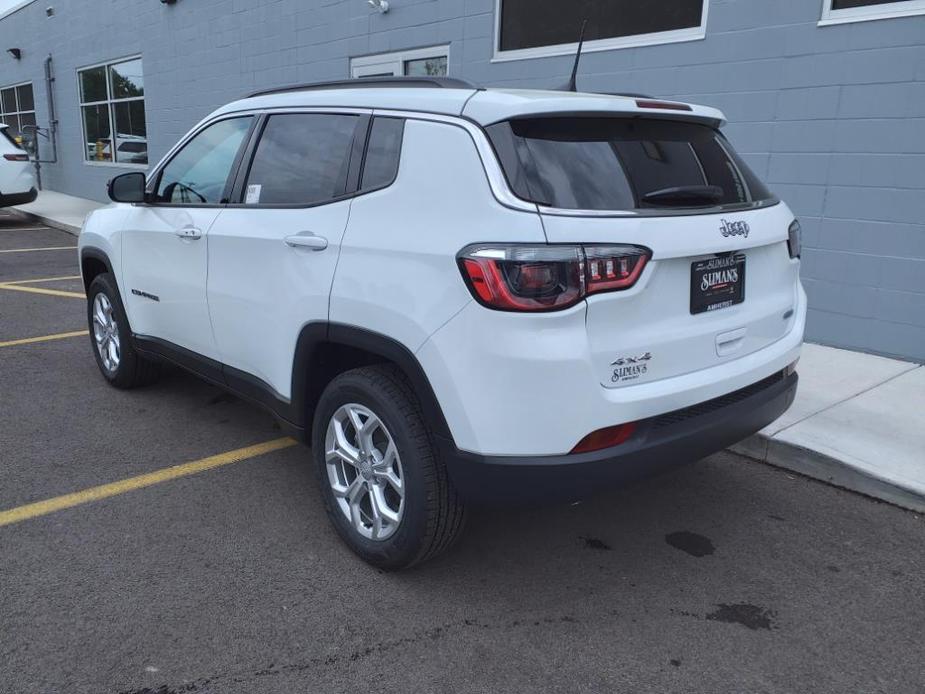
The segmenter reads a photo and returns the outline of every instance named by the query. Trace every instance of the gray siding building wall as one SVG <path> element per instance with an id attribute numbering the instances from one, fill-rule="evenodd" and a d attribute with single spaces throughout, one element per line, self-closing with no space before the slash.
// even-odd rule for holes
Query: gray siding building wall
<path id="1" fill-rule="evenodd" d="M 591 52 L 583 56 L 578 85 L 583 90 L 638 92 L 718 106 L 728 115 L 727 134 L 759 174 L 797 213 L 805 230 L 803 276 L 810 299 L 809 340 L 925 361 L 925 15 L 821 26 L 819 0 L 710 0 L 704 40 Z M 351 57 L 448 43 L 449 73 L 487 86 L 556 87 L 566 83 L 572 59 L 560 56 L 493 62 L 496 0 L 391 0 L 391 11 L 380 15 L 363 0 L 181 0 L 170 6 L 152 0 L 51 0 L 55 16 L 46 17 L 46 3 L 32 3 L 0 20 L 2 48 L 17 46 L 24 52 L 19 62 L 0 52 L 0 86 L 33 81 L 39 125 L 48 125 L 42 62 L 49 53 L 55 60 L 59 163 L 43 166 L 44 187 L 75 195 L 104 200 L 104 183 L 121 168 L 85 162 L 78 97 L 77 68 L 127 56 L 143 56 L 149 154 L 153 163 L 192 125 L 216 107 L 262 86 L 349 77 Z"/>

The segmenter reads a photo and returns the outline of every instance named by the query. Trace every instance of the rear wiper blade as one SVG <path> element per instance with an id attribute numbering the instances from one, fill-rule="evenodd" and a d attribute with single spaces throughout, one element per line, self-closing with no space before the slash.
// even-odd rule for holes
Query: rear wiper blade
<path id="1" fill-rule="evenodd" d="M 712 185 L 692 185 L 690 186 L 679 186 L 666 188 L 646 193 L 643 197 L 643 202 L 672 204 L 679 205 L 705 203 L 714 204 L 720 201 L 724 195 L 724 191 L 720 186 Z"/>

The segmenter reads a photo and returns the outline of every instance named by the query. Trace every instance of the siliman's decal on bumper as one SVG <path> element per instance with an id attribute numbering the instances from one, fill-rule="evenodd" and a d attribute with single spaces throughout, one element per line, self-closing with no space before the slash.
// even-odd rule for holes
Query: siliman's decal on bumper
<path id="1" fill-rule="evenodd" d="M 641 355 L 621 357 L 610 364 L 615 367 L 612 374 L 611 381 L 615 383 L 629 381 L 637 379 L 648 372 L 648 363 L 653 358 L 651 352 L 647 352 Z"/>

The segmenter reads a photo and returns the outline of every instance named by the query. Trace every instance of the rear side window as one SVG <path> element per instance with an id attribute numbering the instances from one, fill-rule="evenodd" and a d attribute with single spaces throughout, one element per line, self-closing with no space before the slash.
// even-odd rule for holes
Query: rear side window
<path id="1" fill-rule="evenodd" d="M 277 204 L 310 205 L 328 201 L 345 194 L 350 154 L 356 129 L 360 121 L 359 116 L 340 114 L 282 114 L 269 117 L 256 151 L 245 188 L 245 204 Z"/>
<path id="2" fill-rule="evenodd" d="M 771 194 L 735 153 L 719 131 L 704 125 L 674 121 L 638 118 L 553 117 L 512 120 L 496 124 L 487 129 L 512 189 L 519 197 L 548 206 L 567 209 L 612 210 L 704 207 L 742 203 L 771 199 Z"/>
<path id="3" fill-rule="evenodd" d="M 395 118 L 377 117 L 373 120 L 368 141 L 361 180 L 361 190 L 368 190 L 383 187 L 391 184 L 397 175 L 399 163 L 404 123 L 403 119 Z"/>

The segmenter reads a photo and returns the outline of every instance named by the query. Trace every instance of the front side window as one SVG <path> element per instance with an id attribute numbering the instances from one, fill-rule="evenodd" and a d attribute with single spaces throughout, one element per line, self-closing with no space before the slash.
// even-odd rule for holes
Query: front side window
<path id="1" fill-rule="evenodd" d="M 733 151 L 727 140 L 715 129 L 695 123 L 639 118 L 601 117 L 545 117 L 511 120 L 490 126 L 487 130 L 512 189 L 521 198 L 556 208 L 609 211 L 707 207 L 748 203 L 772 199 L 770 193 Z"/>
<path id="2" fill-rule="evenodd" d="M 699 39 L 704 38 L 708 0 L 592 0 L 497 0 L 500 19 L 497 26 L 496 58 L 510 59 L 574 53 L 583 21 L 587 20 L 584 50 L 588 51 Z"/>
<path id="3" fill-rule="evenodd" d="M 142 59 L 135 59 L 89 68 L 78 72 L 81 110 L 85 141 L 84 154 L 86 161 L 147 165 L 148 161 Z"/>
<path id="4" fill-rule="evenodd" d="M 0 89 L 0 122 L 9 126 L 8 131 L 17 144 L 21 144 L 23 134 L 30 135 L 28 126 L 35 126 L 36 122 L 33 90 L 32 83 L 7 87 Z"/>
<path id="5" fill-rule="evenodd" d="M 821 24 L 830 24 L 869 20 L 925 14 L 925 0 L 825 0 Z"/>
<path id="6" fill-rule="evenodd" d="M 160 174 L 155 195 L 155 202 L 177 204 L 218 204 L 222 202 L 232 168 L 254 118 L 249 116 L 218 121 L 199 132 L 169 161 Z"/>
<path id="7" fill-rule="evenodd" d="M 276 114 L 269 118 L 257 147 L 246 184 L 244 202 L 248 204 L 270 204 L 309 205 L 323 203 L 343 195 L 346 190 L 347 173 L 356 129 L 361 119 L 356 115 L 311 113 Z"/>

